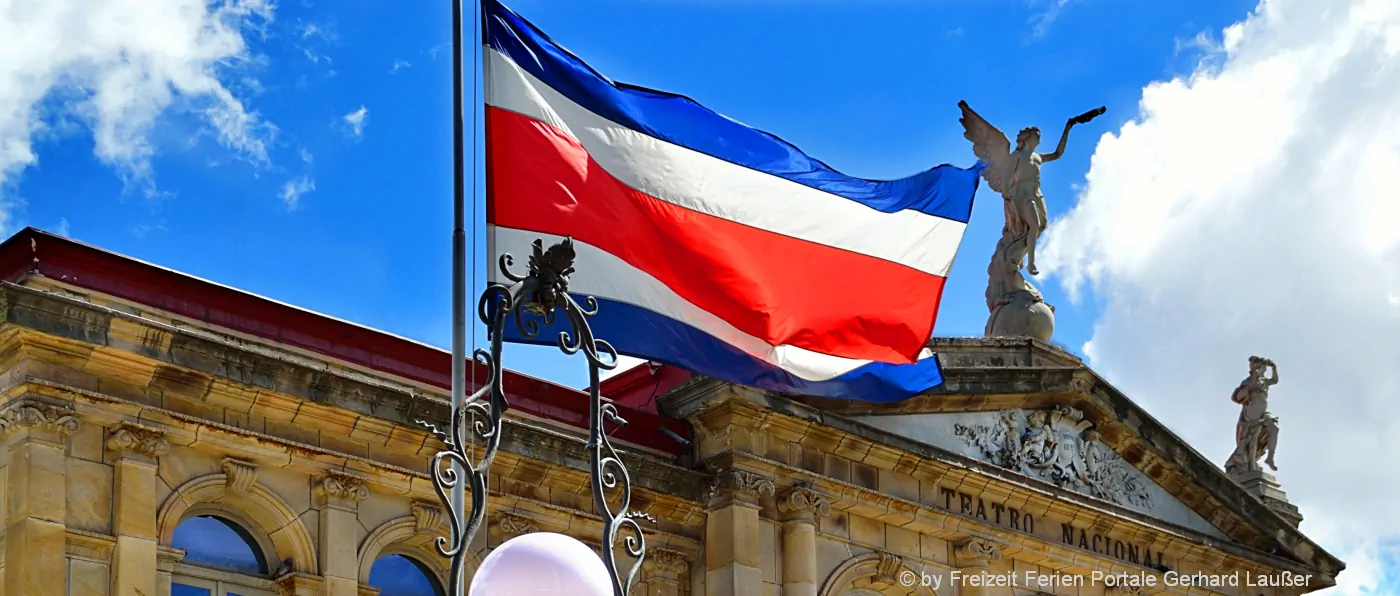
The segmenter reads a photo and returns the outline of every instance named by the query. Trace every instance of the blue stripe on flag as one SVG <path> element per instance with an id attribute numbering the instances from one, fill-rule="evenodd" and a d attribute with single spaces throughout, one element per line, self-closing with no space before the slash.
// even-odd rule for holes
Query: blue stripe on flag
<path id="1" fill-rule="evenodd" d="M 485 42 L 512 59 L 516 64 L 576 103 L 602 117 L 654 137 L 718 158 L 856 201 L 887 214 L 908 209 L 964 223 L 968 222 L 981 168 L 980 164 L 966 169 L 944 164 L 903 179 L 884 181 L 867 180 L 844 175 L 775 136 L 744 125 L 712 111 L 683 96 L 613 82 L 549 39 L 549 37 L 496 0 L 484 0 Z"/>
<path id="2" fill-rule="evenodd" d="M 598 313 L 588 319 L 596 338 L 610 342 L 626 355 L 673 365 L 720 380 L 782 393 L 871 402 L 897 402 L 923 393 L 941 384 L 943 379 L 937 357 L 930 357 L 913 364 L 870 363 L 827 381 L 810 381 L 799 378 L 771 364 L 753 357 L 695 328 L 637 306 L 612 300 L 600 299 Z M 542 326 L 538 335 L 528 340 L 516 329 L 514 321 L 506 321 L 504 339 L 510 342 L 554 345 L 561 332 L 571 330 L 561 312 L 553 325 Z M 575 295 L 576 300 L 582 301 L 584 297 Z"/>

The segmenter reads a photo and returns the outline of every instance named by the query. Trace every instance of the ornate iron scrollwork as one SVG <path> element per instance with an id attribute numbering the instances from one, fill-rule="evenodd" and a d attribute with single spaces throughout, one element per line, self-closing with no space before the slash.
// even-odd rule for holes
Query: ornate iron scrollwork
<path id="1" fill-rule="evenodd" d="M 620 456 L 611 444 L 604 425 L 624 426 L 626 422 L 613 404 L 603 402 L 600 392 L 600 373 L 617 367 L 618 353 L 609 343 L 594 336 L 587 319 L 598 312 L 597 300 L 587 296 L 581 306 L 568 292 L 568 278 L 574 271 L 575 251 L 570 237 L 545 249 L 541 240 L 535 240 L 524 277 L 510 271 L 515 261 L 510 254 L 502 254 L 498 263 L 502 276 L 512 284 L 491 283 L 478 300 L 478 316 L 489 326 L 490 351 L 477 350 L 473 358 L 488 370 L 486 383 L 455 410 L 447 433 L 419 421 L 449 447 L 433 457 L 431 468 L 435 490 L 451 516 L 451 537 L 437 537 L 438 552 L 451 560 L 451 585 L 461 586 L 469 547 L 484 518 L 488 493 L 487 472 L 500 444 L 503 414 L 509 407 L 504 393 L 501 357 L 504 327 L 509 317 L 525 340 L 537 337 L 543 328 L 555 323 L 561 310 L 569 327 L 560 333 L 556 344 L 565 354 L 583 353 L 590 369 L 590 425 L 587 449 L 590 455 L 591 481 L 597 508 L 604 521 L 602 558 L 613 582 L 615 596 L 625 596 L 636 582 L 645 556 L 645 538 L 638 519 L 652 519 L 647 515 L 630 510 L 631 482 Z M 454 462 L 466 471 L 471 503 L 466 522 L 448 494 L 462 480 L 453 466 Z M 614 548 L 621 537 L 626 552 L 635 560 L 625 572 L 620 571 Z M 480 438 L 483 446 L 478 459 L 468 452 L 468 437 Z"/>

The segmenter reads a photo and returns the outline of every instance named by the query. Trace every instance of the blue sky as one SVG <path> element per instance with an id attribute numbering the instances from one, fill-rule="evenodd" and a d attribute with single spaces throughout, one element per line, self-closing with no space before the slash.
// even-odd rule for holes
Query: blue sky
<path id="1" fill-rule="evenodd" d="M 246 35 L 254 61 L 240 67 L 231 89 L 277 131 L 268 141 L 267 164 L 233 156 L 193 115 L 172 113 L 156 121 L 149 180 L 138 183 L 94 157 L 92 137 L 81 130 L 35 143 L 39 163 L 20 174 L 6 196 L 24 203 L 12 210 L 11 231 L 28 224 L 240 288 L 440 346 L 449 346 L 451 174 L 450 22 L 446 3 L 282 2 L 270 21 Z M 959 129 L 956 102 L 962 98 L 1005 131 L 1036 124 L 1047 130 L 1047 146 L 1065 118 L 1102 104 L 1110 107 L 1107 116 L 1077 130 L 1066 158 L 1046 169 L 1044 185 L 1052 218 L 1067 209 L 1099 135 L 1129 116 L 1144 84 L 1193 66 L 1196 56 L 1181 41 L 1239 19 L 1251 5 L 1238 1 L 1152 3 L 1100 0 L 1067 3 L 1018 1 L 886 2 L 684 2 L 516 0 L 509 5 L 602 72 L 617 80 L 683 93 L 730 117 L 777 134 L 844 172 L 865 177 L 901 177 L 940 162 L 968 166 L 975 160 Z M 938 335 L 979 335 L 984 321 L 985 265 L 1001 228 L 1000 198 L 983 190 L 945 296 Z M 512 349 L 511 368 L 576 386 L 586 380 L 579 366 L 543 348 Z M 1059 310 L 1057 340 L 1075 351 L 1088 337 L 1093 303 L 1071 307 L 1053 285 L 1043 288 Z M 306 189 L 291 206 L 283 197 L 288 187 Z M 364 109 L 359 136 L 346 118 Z"/>
<path id="2" fill-rule="evenodd" d="M 1400 154 L 1400 6 L 1388 0 L 812 0 L 514 0 L 508 5 L 615 80 L 683 93 L 730 117 L 781 136 L 843 172 L 864 177 L 900 177 L 942 162 L 968 166 L 975 160 L 956 120 L 961 99 L 1005 131 L 1040 125 L 1050 146 L 1065 118 L 1104 104 L 1108 114 L 1077 130 L 1064 159 L 1046 167 L 1043 186 L 1053 224 L 1041 244 L 1042 290 L 1057 309 L 1056 338 L 1215 462 L 1229 456 L 1238 409 L 1227 400 L 1251 353 L 1276 358 L 1285 377 L 1271 406 L 1284 422 L 1279 479 L 1307 517 L 1303 529 L 1348 561 L 1344 594 L 1397 593 L 1400 517 L 1377 518 L 1400 490 L 1400 475 L 1376 473 L 1371 464 L 1400 455 L 1400 419 L 1392 416 L 1400 326 L 1400 202 L 1393 201 L 1393 168 Z M 14 40 L 0 57 L 0 227 L 5 234 L 32 225 L 202 277 L 443 347 L 450 341 L 451 94 L 449 9 L 447 3 L 302 0 L 115 0 L 79 8 L 70 0 L 22 4 L 0 19 L 0 39 Z M 981 335 L 986 264 L 1002 225 L 1000 197 L 983 188 L 946 291 L 936 335 Z M 584 384 L 583 364 L 545 348 L 509 348 L 508 367 L 570 385 Z M 484 246 L 476 244 L 476 287 L 484 280 Z"/>

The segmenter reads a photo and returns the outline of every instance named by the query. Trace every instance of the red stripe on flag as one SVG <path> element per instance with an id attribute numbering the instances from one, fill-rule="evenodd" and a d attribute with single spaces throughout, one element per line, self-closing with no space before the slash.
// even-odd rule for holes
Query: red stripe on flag
<path id="1" fill-rule="evenodd" d="M 549 124 L 488 105 L 488 221 L 495 225 L 577 238 L 613 254 L 654 277 L 693 304 L 729 322 L 735 328 L 775 345 L 790 345 L 842 357 L 896 363 L 913 362 L 930 337 L 945 279 L 895 263 L 750 227 L 664 202 L 625 185 L 603 170 L 575 140 Z"/>

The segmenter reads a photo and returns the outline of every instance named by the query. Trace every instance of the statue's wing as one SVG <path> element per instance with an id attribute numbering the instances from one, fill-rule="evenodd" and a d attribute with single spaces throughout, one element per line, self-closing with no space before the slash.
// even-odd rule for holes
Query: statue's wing
<path id="1" fill-rule="evenodd" d="M 964 100 L 958 103 L 962 113 L 960 121 L 965 130 L 964 137 L 973 143 L 973 150 L 978 159 L 987 165 L 981 174 L 992 189 L 1001 194 L 1009 186 L 1010 170 L 1013 164 L 1010 142 L 1006 135 L 971 109 Z"/>

